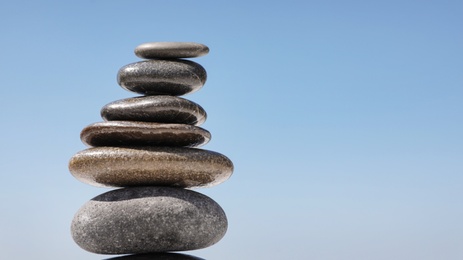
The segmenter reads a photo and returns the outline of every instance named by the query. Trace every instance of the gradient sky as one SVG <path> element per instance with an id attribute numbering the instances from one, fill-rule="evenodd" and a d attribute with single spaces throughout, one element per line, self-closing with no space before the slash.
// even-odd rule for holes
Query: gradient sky
<path id="1" fill-rule="evenodd" d="M 223 207 L 229 219 L 229 231 L 219 243 L 209 248 L 187 253 L 210 260 L 253 259 L 311 259 L 324 260 L 353 259 L 358 260 L 463 259 L 463 2 L 442 0 L 334 1 L 107 1 L 45 1 L 0 1 L 0 52 L 2 129 L 1 172 L 0 259 L 45 259 L 88 260 L 110 258 L 81 250 L 72 240 L 69 229 L 73 215 L 86 201 L 108 190 L 83 184 L 72 177 L 67 168 L 68 161 L 73 154 L 86 148 L 78 139 L 81 129 L 90 123 L 102 121 L 99 114 L 101 107 L 114 100 L 137 96 L 117 86 L 116 75 L 121 66 L 141 60 L 132 53 L 137 44 L 152 41 L 192 41 L 209 45 L 210 55 L 194 59 L 208 71 L 208 80 L 202 90 L 184 97 L 201 104 L 209 115 L 203 127 L 212 133 L 212 141 L 203 148 L 225 154 L 235 163 L 235 172 L 230 180 L 214 188 L 197 190 L 211 197 Z"/>

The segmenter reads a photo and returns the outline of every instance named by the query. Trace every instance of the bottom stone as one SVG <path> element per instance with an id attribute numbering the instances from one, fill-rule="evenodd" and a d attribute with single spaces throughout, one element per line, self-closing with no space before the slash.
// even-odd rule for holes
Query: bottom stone
<path id="1" fill-rule="evenodd" d="M 139 254 L 124 256 L 111 258 L 105 260 L 205 260 L 205 259 L 189 255 L 173 253 L 149 253 L 147 254 Z"/>
<path id="2" fill-rule="evenodd" d="M 194 250 L 207 247 L 216 243 L 223 237 L 227 229 L 227 220 L 224 212 L 217 203 L 205 195 L 186 189 L 166 187 L 135 187 L 115 190 L 99 195 L 88 202 L 77 212 L 72 222 L 71 231 L 73 238 L 78 245 L 88 251 L 103 254 L 131 254 L 174 251 Z"/>

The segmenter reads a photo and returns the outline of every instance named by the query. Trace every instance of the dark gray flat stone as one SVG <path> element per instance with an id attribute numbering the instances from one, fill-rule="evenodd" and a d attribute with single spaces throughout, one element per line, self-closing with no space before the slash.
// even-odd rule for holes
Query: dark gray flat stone
<path id="1" fill-rule="evenodd" d="M 89 146 L 166 146 L 189 147 L 198 147 L 208 143 L 211 137 L 209 132 L 202 128 L 195 126 L 183 124 L 166 124 L 147 122 L 123 121 L 110 121 L 108 122 L 102 122 L 91 124 L 83 129 L 80 135 L 82 142 Z"/>
<path id="2" fill-rule="evenodd" d="M 151 42 L 147 43 L 143 43 L 135 48 L 135 53 L 137 57 L 148 59 L 162 59 L 185 58 L 189 58 L 198 57 L 206 55 L 209 51 L 208 47 L 202 44 L 190 42 Z"/>
<path id="3" fill-rule="evenodd" d="M 227 229 L 227 221 L 225 213 L 217 203 L 205 195 L 190 190 L 167 187 L 135 187 L 115 190 L 100 195 L 87 202 L 76 214 L 71 225 L 72 237 L 79 246 L 88 251 L 103 254 L 128 254 L 193 250 L 207 247 L 216 243 L 223 237 Z"/>
<path id="4" fill-rule="evenodd" d="M 105 260 L 205 260 L 205 259 L 190 255 L 174 253 L 149 253 L 145 254 L 140 254 L 130 255 L 118 257 L 111 258 Z"/>
<path id="5" fill-rule="evenodd" d="M 233 164 L 227 157 L 221 154 L 203 149 L 180 147 L 98 147 L 87 149 L 76 154 L 72 157 L 69 163 L 69 170 L 77 179 L 85 183 L 96 186 L 117 187 L 142 186 L 152 185 L 155 186 L 168 186 L 194 188 L 197 187 L 208 187 L 220 184 L 229 178 L 233 171 Z"/>
<path id="6" fill-rule="evenodd" d="M 160 123 L 176 123 L 183 124 L 200 125 L 205 121 L 207 116 L 205 110 L 199 105 L 191 101 L 178 97 L 162 95 L 164 96 L 150 96 L 130 98 L 116 101 L 108 104 L 103 107 L 101 111 L 101 115 L 104 120 L 111 121 L 117 120 L 132 121 L 159 122 Z"/>
<path id="7" fill-rule="evenodd" d="M 194 62 L 185 60 L 149 60 L 126 65 L 119 70 L 117 79 L 120 86 L 129 91 L 147 95 L 170 95 L 177 96 L 191 93 L 200 89 L 205 83 L 207 76 L 205 69 L 200 65 Z"/>

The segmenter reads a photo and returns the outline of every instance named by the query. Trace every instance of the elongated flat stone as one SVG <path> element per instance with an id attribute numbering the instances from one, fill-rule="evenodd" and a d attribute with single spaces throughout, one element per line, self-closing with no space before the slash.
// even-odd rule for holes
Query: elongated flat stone
<path id="1" fill-rule="evenodd" d="M 198 147 L 208 143 L 211 137 L 209 132 L 202 128 L 190 125 L 182 124 L 166 124 L 146 122 L 124 121 L 110 121 L 108 122 L 101 122 L 92 124 L 84 128 L 81 133 L 81 139 L 87 146 L 167 146 L 190 147 Z"/>
<path id="2" fill-rule="evenodd" d="M 233 171 L 233 163 L 225 156 L 215 152 L 196 148 L 174 147 L 98 147 L 87 149 L 77 153 L 71 159 L 69 165 L 70 172 L 79 180 L 90 185 L 112 187 L 145 186 L 149 185 L 158 186 L 170 186 L 187 188 L 208 187 L 222 183 L 230 177 Z"/>
<path id="3" fill-rule="evenodd" d="M 205 260 L 205 259 L 190 255 L 175 253 L 146 253 L 144 254 L 136 254 L 117 257 L 106 259 L 104 260 Z"/>
<path id="4" fill-rule="evenodd" d="M 198 249 L 207 247 L 219 241 L 225 234 L 228 226 L 225 213 L 217 203 L 205 195 L 190 190 L 168 187 L 136 187 L 114 190 L 100 195 L 87 202 L 76 214 L 71 225 L 72 237 L 79 246 L 88 251 L 103 254 L 128 254 L 173 251 L 181 251 Z"/>
<path id="5" fill-rule="evenodd" d="M 197 125 L 201 125 L 206 119 L 207 115 L 204 109 L 199 105 L 191 101 L 178 97 L 162 95 L 164 96 L 150 96 L 130 98 L 116 101 L 108 104 L 103 107 L 101 111 L 101 115 L 104 120 L 111 121 L 117 120 L 132 121 L 159 122 L 160 123 L 173 123 Z"/>
<path id="6" fill-rule="evenodd" d="M 202 44 L 190 42 L 151 42 L 147 43 L 143 43 L 135 48 L 135 53 L 137 57 L 148 59 L 162 59 L 185 58 L 189 58 L 198 57 L 206 55 L 209 51 L 208 47 Z"/>
<path id="7" fill-rule="evenodd" d="M 170 95 L 177 96 L 182 95 L 196 91 L 202 87 L 205 83 L 207 76 L 205 69 L 200 65 L 194 62 L 186 60 L 149 60 L 126 65 L 119 70 L 117 79 L 120 86 L 126 90 L 146 95 Z"/>

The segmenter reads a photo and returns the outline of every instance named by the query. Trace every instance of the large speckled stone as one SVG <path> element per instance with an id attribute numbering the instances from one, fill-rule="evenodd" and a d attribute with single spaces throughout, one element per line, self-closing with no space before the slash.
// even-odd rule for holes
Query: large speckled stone
<path id="1" fill-rule="evenodd" d="M 190 255 L 175 253 L 147 253 L 145 254 L 139 254 L 129 255 L 111 258 L 105 260 L 205 260 L 205 259 Z"/>
<path id="2" fill-rule="evenodd" d="M 149 60 L 126 65 L 119 70 L 117 79 L 120 86 L 127 90 L 146 95 L 172 95 L 177 96 L 182 95 L 196 91 L 202 87 L 205 83 L 207 76 L 205 69 L 200 65 L 194 62 L 186 60 Z"/>
<path id="3" fill-rule="evenodd" d="M 190 188 L 197 187 L 209 187 L 222 183 L 230 177 L 233 171 L 233 163 L 225 156 L 216 152 L 195 148 L 173 147 L 98 147 L 87 149 L 76 154 L 71 159 L 69 165 L 70 172 L 79 180 L 85 183 L 97 186 L 120 187 L 153 185 L 154 186 L 163 186 L 186 187 Z"/>
<path id="4" fill-rule="evenodd" d="M 227 221 L 225 213 L 218 204 L 208 197 L 199 193 L 190 190 L 168 187 L 135 187 L 115 190 L 100 195 L 87 202 L 76 214 L 71 225 L 72 237 L 79 246 L 91 252 L 103 254 L 128 254 L 173 251 L 193 250 L 207 247 L 216 243 L 225 235 L 227 227 Z"/>
<path id="5" fill-rule="evenodd" d="M 143 43 L 135 48 L 135 53 L 137 57 L 148 59 L 162 59 L 185 58 L 189 58 L 198 57 L 206 55 L 209 51 L 208 47 L 202 44 L 191 42 L 151 42 L 147 43 Z"/>
<path id="6" fill-rule="evenodd" d="M 104 120 L 111 121 L 115 120 L 155 122 L 164 123 L 176 123 L 183 124 L 200 125 L 205 121 L 207 116 L 205 110 L 199 105 L 191 101 L 178 97 L 162 95 L 164 96 L 150 96 L 130 98 L 119 100 L 108 104 L 103 107 L 101 111 L 101 115 Z"/>
<path id="7" fill-rule="evenodd" d="M 183 124 L 166 124 L 146 122 L 124 121 L 111 121 L 107 122 L 100 122 L 92 124 L 84 128 L 81 133 L 81 139 L 87 146 L 152 146 L 171 146 L 196 147 L 204 145 L 210 140 L 211 136 L 209 132 L 202 128 L 195 126 Z"/>

